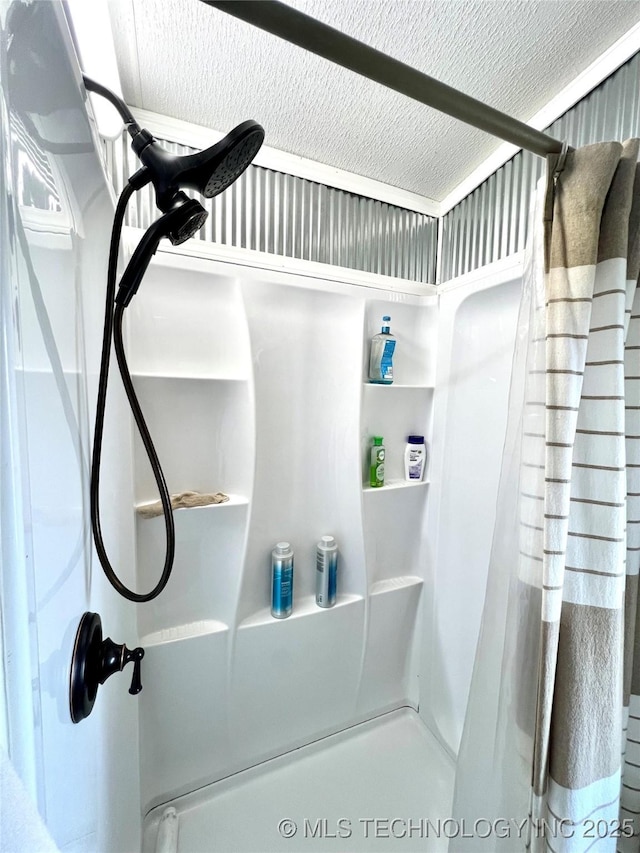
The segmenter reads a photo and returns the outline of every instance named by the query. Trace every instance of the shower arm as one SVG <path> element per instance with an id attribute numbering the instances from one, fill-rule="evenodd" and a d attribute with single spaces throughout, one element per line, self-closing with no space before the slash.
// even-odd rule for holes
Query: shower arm
<path id="1" fill-rule="evenodd" d="M 464 122 L 542 157 L 552 154 L 559 154 L 564 150 L 562 142 L 443 83 L 277 0 L 200 0 L 206 4 L 216 8 L 398 92 Z"/>
<path id="2" fill-rule="evenodd" d="M 132 137 L 136 135 L 141 130 L 133 115 L 124 101 L 112 91 L 83 73 L 82 77 L 84 85 L 87 91 L 93 92 L 108 100 L 116 109 L 120 115 L 125 125 L 127 130 Z"/>

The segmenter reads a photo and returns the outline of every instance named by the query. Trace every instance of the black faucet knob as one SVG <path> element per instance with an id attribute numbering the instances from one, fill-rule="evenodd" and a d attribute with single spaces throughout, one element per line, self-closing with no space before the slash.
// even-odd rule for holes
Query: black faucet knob
<path id="1" fill-rule="evenodd" d="M 144 650 L 141 646 L 129 651 L 125 644 L 123 648 L 123 666 L 132 661 L 134 662 L 133 674 L 131 684 L 129 690 L 129 694 L 136 695 L 142 691 L 141 674 L 141 661 L 145 654 Z"/>

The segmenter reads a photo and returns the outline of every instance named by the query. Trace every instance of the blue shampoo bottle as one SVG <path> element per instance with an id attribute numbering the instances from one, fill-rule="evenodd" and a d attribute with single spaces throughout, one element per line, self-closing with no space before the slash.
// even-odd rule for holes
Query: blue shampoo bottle
<path id="1" fill-rule="evenodd" d="M 276 618 L 280 619 L 288 617 L 292 613 L 293 595 L 293 550 L 289 542 L 278 542 L 272 553 L 272 581 L 271 614 Z"/>

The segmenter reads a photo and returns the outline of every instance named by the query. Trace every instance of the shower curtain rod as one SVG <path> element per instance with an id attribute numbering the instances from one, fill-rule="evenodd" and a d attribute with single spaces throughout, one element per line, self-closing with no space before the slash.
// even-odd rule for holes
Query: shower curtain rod
<path id="1" fill-rule="evenodd" d="M 277 0 L 201 0 L 206 4 L 254 25 L 283 39 L 444 113 L 542 157 L 563 151 L 563 143 L 415 69 Z"/>

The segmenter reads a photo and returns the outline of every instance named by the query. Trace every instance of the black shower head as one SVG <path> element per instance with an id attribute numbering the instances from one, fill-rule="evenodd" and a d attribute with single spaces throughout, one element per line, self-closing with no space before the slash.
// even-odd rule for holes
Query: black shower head
<path id="1" fill-rule="evenodd" d="M 174 196 L 171 215 L 166 227 L 166 235 L 173 245 L 179 245 L 192 237 L 203 225 L 209 213 L 194 199 L 189 198 L 179 190 Z"/>
<path id="2" fill-rule="evenodd" d="M 166 151 L 144 128 L 132 138 L 132 147 L 148 171 L 156 192 L 156 200 L 161 210 L 166 211 L 171 205 L 173 197 L 179 188 L 193 188 L 209 199 L 222 192 L 242 174 L 253 160 L 264 140 L 264 128 L 250 119 L 237 126 L 219 142 L 206 150 L 188 155 L 179 156 Z"/>
<path id="3" fill-rule="evenodd" d="M 203 151 L 181 156 L 170 153 L 157 142 L 149 131 L 139 126 L 130 110 L 121 98 L 102 85 L 83 74 L 85 88 L 109 100 L 119 112 L 131 137 L 133 149 L 145 166 L 129 178 L 129 182 L 137 191 L 151 181 L 154 185 L 158 207 L 165 214 L 175 206 L 178 190 L 189 187 L 196 190 L 208 199 L 226 190 L 248 167 L 256 155 L 264 140 L 264 128 L 252 119 L 241 123 L 216 144 Z"/>
<path id="4" fill-rule="evenodd" d="M 115 302 L 127 307 L 138 289 L 151 259 L 163 237 L 169 238 L 173 245 L 178 245 L 191 238 L 203 224 L 209 213 L 194 199 L 188 198 L 182 191 L 177 191 L 169 210 L 161 216 L 147 229 L 135 250 L 122 276 Z"/>

